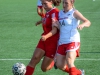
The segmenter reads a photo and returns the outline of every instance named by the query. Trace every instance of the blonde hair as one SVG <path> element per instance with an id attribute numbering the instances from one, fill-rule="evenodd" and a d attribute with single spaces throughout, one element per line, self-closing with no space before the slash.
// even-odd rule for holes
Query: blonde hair
<path id="1" fill-rule="evenodd" d="M 73 6 L 73 8 L 75 8 L 74 4 L 75 0 L 70 0 Z"/>

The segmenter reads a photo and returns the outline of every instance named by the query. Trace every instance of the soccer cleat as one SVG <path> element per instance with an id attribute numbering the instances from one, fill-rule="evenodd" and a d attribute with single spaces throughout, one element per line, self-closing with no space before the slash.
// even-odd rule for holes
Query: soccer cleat
<path id="1" fill-rule="evenodd" d="M 57 69 L 58 69 L 56 65 L 57 64 L 54 64 L 54 68 Z"/>
<path id="2" fill-rule="evenodd" d="M 85 75 L 85 71 L 80 69 L 81 73 L 81 75 Z"/>

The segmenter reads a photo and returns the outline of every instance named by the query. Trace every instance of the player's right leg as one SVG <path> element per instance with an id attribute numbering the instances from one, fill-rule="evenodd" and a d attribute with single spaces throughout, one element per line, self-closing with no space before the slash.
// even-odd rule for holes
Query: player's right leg
<path id="1" fill-rule="evenodd" d="M 32 57 L 30 63 L 29 61 L 29 66 L 35 67 L 37 63 L 39 63 L 41 59 L 44 55 L 45 53 L 45 51 L 39 48 L 36 48 L 36 49 Z"/>
<path id="2" fill-rule="evenodd" d="M 45 52 L 45 51 L 39 48 L 36 48 L 34 53 L 29 63 L 26 68 L 26 74 L 24 75 L 32 75 L 34 72 L 35 67 L 40 61 L 43 56 L 44 56 Z"/>
<path id="3" fill-rule="evenodd" d="M 69 68 L 69 75 L 81 75 L 82 73 L 80 70 L 75 67 L 74 62 L 76 58 L 76 51 L 68 51 L 66 56 L 66 60 Z"/>
<path id="4" fill-rule="evenodd" d="M 78 69 L 81 71 L 81 75 L 85 75 L 85 73 L 84 69 Z"/>

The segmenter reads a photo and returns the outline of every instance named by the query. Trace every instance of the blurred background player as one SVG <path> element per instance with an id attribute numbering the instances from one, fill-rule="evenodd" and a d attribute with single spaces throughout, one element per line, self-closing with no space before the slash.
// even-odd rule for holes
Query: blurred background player
<path id="1" fill-rule="evenodd" d="M 37 26 L 40 22 L 42 23 L 43 31 L 45 32 L 43 32 L 36 48 L 30 61 L 26 68 L 26 74 L 24 75 L 32 75 L 34 72 L 36 66 L 41 60 L 43 58 L 41 66 L 42 71 L 45 72 L 51 69 L 54 65 L 54 58 L 57 48 L 58 41 L 59 37 L 59 32 L 57 28 L 53 25 L 52 19 L 57 20 L 58 20 L 58 16 L 59 10 L 55 7 L 52 6 L 58 6 L 61 1 L 59 0 L 60 1 L 56 0 L 41 0 L 43 8 L 44 8 L 46 12 L 44 17 L 43 17 L 41 22 L 40 20 L 38 24 L 38 21 L 36 24 Z M 55 33 L 56 32 L 58 33 Z"/>
<path id="2" fill-rule="evenodd" d="M 90 25 L 90 21 L 83 16 L 79 11 L 74 8 L 74 0 L 63 0 L 63 11 L 62 9 L 59 13 L 59 22 L 56 22 L 58 23 L 54 25 L 57 26 L 60 30 L 59 44 L 56 56 L 56 64 L 58 68 L 68 73 L 70 74 L 68 75 L 85 75 L 85 74 L 84 70 L 81 70 L 77 69 L 75 65 L 74 66 L 74 62 L 77 56 L 78 57 L 79 57 L 80 41 L 80 35 L 78 31 L 78 29 L 82 30 L 85 27 L 89 27 Z M 82 22 L 80 25 L 79 22 L 82 21 Z"/>
<path id="3" fill-rule="evenodd" d="M 39 16 L 43 17 L 45 16 L 45 12 L 41 2 L 41 0 L 38 0 L 37 5 L 37 11 L 38 15 L 41 15 Z"/>

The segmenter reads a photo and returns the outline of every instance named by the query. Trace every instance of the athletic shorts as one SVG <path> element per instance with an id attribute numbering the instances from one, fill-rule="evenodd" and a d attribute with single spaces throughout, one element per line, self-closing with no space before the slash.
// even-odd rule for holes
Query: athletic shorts
<path id="1" fill-rule="evenodd" d="M 40 40 L 37 46 L 37 48 L 39 48 L 45 51 L 45 55 L 43 56 L 46 56 L 50 58 L 54 58 L 57 48 L 58 41 L 56 40 L 52 40 L 54 41 L 48 40 L 44 41 Z"/>
<path id="2" fill-rule="evenodd" d="M 79 57 L 80 46 L 80 42 L 71 42 L 73 43 L 63 44 L 58 46 L 58 48 L 57 53 L 62 55 L 66 55 L 66 52 L 71 51 L 76 51 L 76 55 L 77 53 L 76 57 Z"/>

